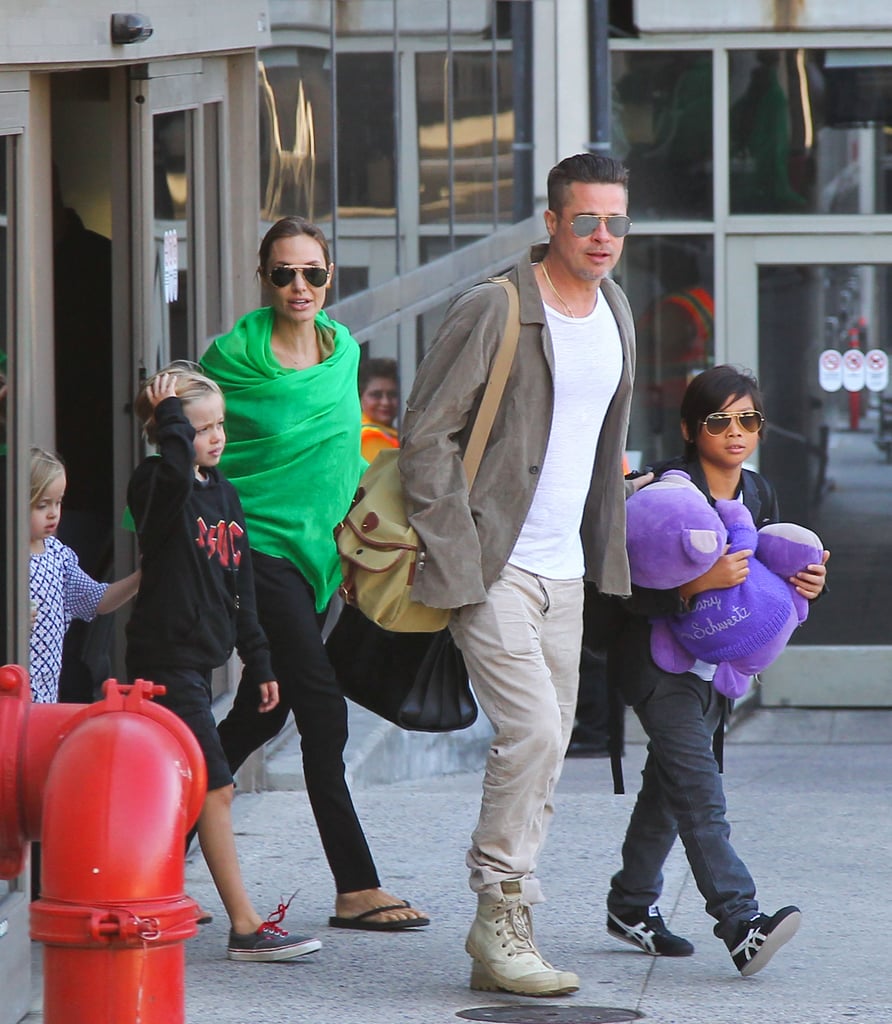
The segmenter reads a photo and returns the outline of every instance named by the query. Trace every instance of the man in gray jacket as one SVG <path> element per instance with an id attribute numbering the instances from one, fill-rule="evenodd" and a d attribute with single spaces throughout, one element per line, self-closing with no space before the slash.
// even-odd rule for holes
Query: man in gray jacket
<path id="1" fill-rule="evenodd" d="M 633 317 L 625 295 L 607 276 L 620 257 L 629 225 L 626 168 L 615 159 L 583 153 L 561 161 L 549 173 L 545 223 L 550 243 L 536 246 L 507 275 L 519 289 L 521 327 L 518 350 L 471 495 L 460 462 L 507 318 L 507 297 L 501 284 L 487 282 L 465 292 L 451 305 L 428 356 L 419 367 L 402 426 L 400 468 L 411 521 L 422 541 L 411 597 L 429 606 L 456 609 L 450 627 L 463 654 L 480 704 L 496 732 L 487 760 L 480 815 L 466 860 L 479 907 L 465 946 L 472 959 L 471 989 L 545 996 L 573 993 L 580 984 L 574 973 L 553 968 L 538 951 L 532 939 L 531 905 L 544 899 L 535 869 L 553 811 L 553 797 L 574 721 L 582 630 L 583 580 L 593 582 L 602 593 L 627 595 L 631 589 L 625 546 L 625 490 L 622 471 L 635 364 Z"/>

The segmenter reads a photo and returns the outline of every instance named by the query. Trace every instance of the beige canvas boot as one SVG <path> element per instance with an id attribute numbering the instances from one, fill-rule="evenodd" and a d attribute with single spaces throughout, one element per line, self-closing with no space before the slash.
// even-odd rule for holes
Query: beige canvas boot
<path id="1" fill-rule="evenodd" d="M 502 900 L 485 895 L 479 896 L 477 914 L 466 941 L 466 951 L 473 958 L 470 989 L 485 991 L 502 991 L 531 996 L 555 996 L 575 992 L 579 987 L 579 979 L 574 973 L 557 970 L 543 958 L 533 943 L 531 909 L 521 901 L 521 881 L 501 882 Z"/>

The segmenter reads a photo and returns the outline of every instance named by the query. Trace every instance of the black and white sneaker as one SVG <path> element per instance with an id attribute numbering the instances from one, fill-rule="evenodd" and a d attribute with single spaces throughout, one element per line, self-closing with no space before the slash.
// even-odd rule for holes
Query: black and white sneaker
<path id="1" fill-rule="evenodd" d="M 727 943 L 734 963 L 742 976 L 748 977 L 760 971 L 769 961 L 777 950 L 794 936 L 801 923 L 801 912 L 797 906 L 786 906 L 770 917 L 760 913 L 748 921 L 740 923 L 736 938 Z"/>
<path id="2" fill-rule="evenodd" d="M 650 907 L 620 915 L 608 911 L 607 924 L 608 933 L 618 939 L 638 947 L 646 953 L 653 956 L 683 957 L 692 955 L 695 947 L 687 940 L 670 932 L 664 923 L 658 906 L 655 904 Z"/>

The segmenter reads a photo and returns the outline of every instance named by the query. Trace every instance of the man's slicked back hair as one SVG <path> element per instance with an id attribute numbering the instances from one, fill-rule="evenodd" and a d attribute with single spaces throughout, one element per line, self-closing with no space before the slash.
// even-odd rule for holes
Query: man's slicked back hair
<path id="1" fill-rule="evenodd" d="M 629 172 L 627 167 L 618 159 L 598 154 L 581 153 L 566 158 L 553 167 L 549 173 L 547 183 L 548 209 L 559 213 L 563 208 L 566 191 L 569 186 L 577 182 L 587 184 L 620 184 L 628 191 Z"/>

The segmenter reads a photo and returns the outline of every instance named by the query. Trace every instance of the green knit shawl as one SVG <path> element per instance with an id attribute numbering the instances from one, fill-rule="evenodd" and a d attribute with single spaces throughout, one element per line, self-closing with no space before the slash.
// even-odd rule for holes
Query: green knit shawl
<path id="1" fill-rule="evenodd" d="M 360 407 L 356 382 L 360 349 L 347 328 L 320 311 L 315 321 L 317 329 L 333 340 L 334 351 L 320 364 L 299 371 L 282 367 L 270 349 L 275 311 L 266 306 L 243 316 L 229 333 L 216 339 L 201 359 L 203 370 L 220 385 L 225 397 L 227 442 L 220 470 L 236 487 L 244 510 L 252 549 L 291 561 L 314 588 L 317 611 L 323 610 L 342 579 L 333 530 L 350 506 L 365 463 L 360 454 Z"/>

